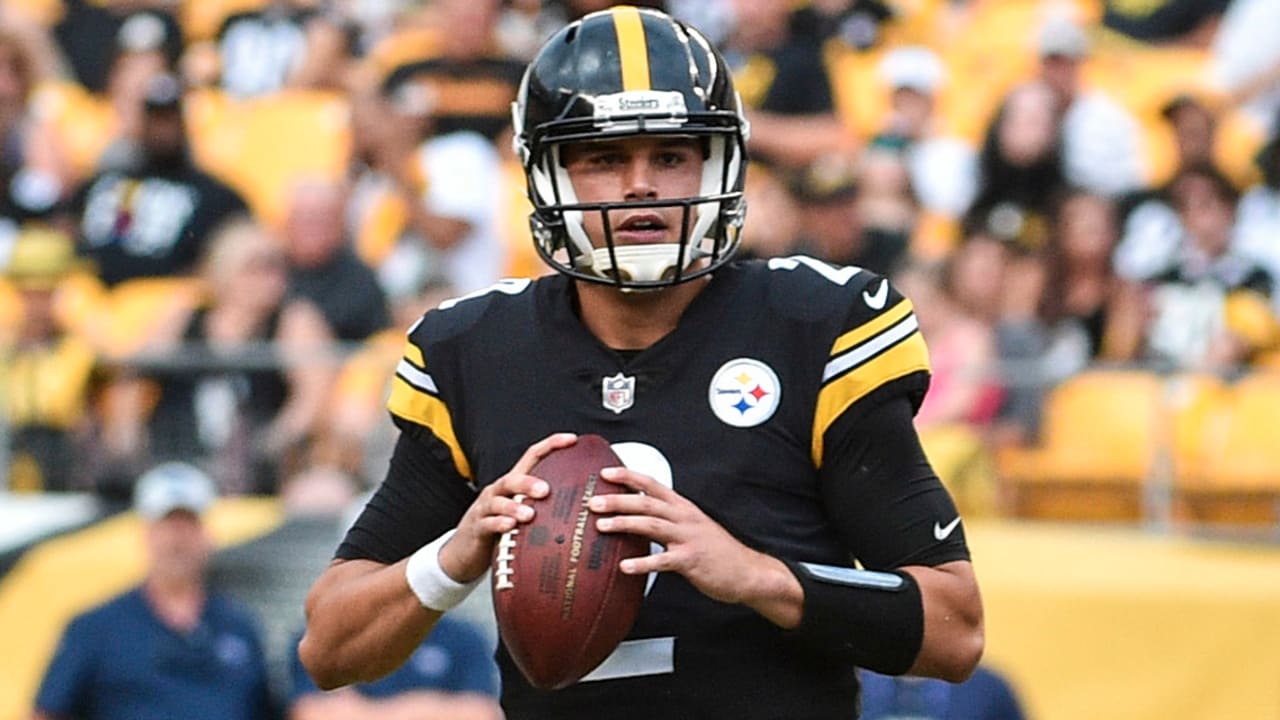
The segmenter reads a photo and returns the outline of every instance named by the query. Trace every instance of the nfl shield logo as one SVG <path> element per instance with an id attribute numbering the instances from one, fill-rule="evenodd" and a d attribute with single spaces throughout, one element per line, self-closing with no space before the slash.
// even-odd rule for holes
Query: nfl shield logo
<path id="1" fill-rule="evenodd" d="M 602 389 L 602 398 L 603 406 L 618 415 L 633 405 L 635 388 L 635 376 L 628 377 L 619 372 L 616 376 L 603 378 Z"/>

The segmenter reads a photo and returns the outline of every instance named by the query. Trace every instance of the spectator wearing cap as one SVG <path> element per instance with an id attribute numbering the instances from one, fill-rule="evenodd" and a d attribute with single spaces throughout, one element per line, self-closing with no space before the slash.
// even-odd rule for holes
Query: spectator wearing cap
<path id="1" fill-rule="evenodd" d="M 146 120 L 146 99 L 152 79 L 158 75 L 173 72 L 177 56 L 172 46 L 177 29 L 166 24 L 160 15 L 150 12 L 138 12 L 124 18 L 115 34 L 114 50 L 106 69 L 105 84 L 98 96 L 110 111 L 97 113 L 101 146 L 85 151 L 80 163 L 88 165 L 80 179 L 94 171 L 128 167 L 137 162 Z"/>
<path id="2" fill-rule="evenodd" d="M 1145 185 L 1147 170 L 1143 165 L 1141 128 L 1137 120 L 1115 100 L 1103 92 L 1086 84 L 1081 71 L 1091 52 L 1090 38 L 1075 20 L 1063 14 L 1051 14 L 1041 27 L 1037 39 L 1039 63 L 1037 80 L 1048 86 L 1055 94 L 1057 114 L 1061 122 L 1064 171 L 1070 184 L 1111 198 L 1137 189 Z"/>
<path id="3" fill-rule="evenodd" d="M 137 479 L 133 506 L 145 523 L 144 540 L 150 566 L 142 584 L 72 619 L 67 626 L 34 701 L 34 720 L 77 718 L 83 720 L 170 720 L 174 718 L 218 718 L 222 720 L 264 720 L 278 716 L 270 694 L 266 664 L 258 628 L 249 612 L 231 599 L 207 586 L 206 572 L 211 550 L 202 517 L 215 498 L 213 482 L 197 468 L 183 463 L 168 463 L 154 467 Z"/>
<path id="4" fill-rule="evenodd" d="M 6 281 L 18 291 L 20 312 L 13 336 L 0 338 L 0 408 L 9 427 L 9 447 L 8 488 L 15 490 L 66 490 L 74 488 L 91 423 L 86 404 L 96 355 L 86 341 L 64 329 L 55 314 L 55 296 L 61 282 L 81 267 L 70 238 L 64 233 L 44 226 L 26 225 L 6 253 L 0 249 L 0 269 Z"/>
<path id="5" fill-rule="evenodd" d="M 143 120 L 136 157 L 122 168 L 105 168 L 82 186 L 71 205 L 80 230 L 80 252 L 96 262 L 100 278 L 109 286 L 137 277 L 183 275 L 191 273 L 210 233 L 223 221 L 248 212 L 246 203 L 235 190 L 198 168 L 191 157 L 183 114 L 183 86 L 175 75 L 158 73 L 147 82 L 143 102 Z"/>
<path id="6" fill-rule="evenodd" d="M 879 71 L 890 92 L 890 108 L 888 118 L 871 143 L 872 148 L 897 149 L 910 177 L 910 183 L 922 212 L 947 220 L 957 219 L 973 203 L 978 173 L 977 149 L 970 142 L 951 135 L 938 111 L 938 97 L 947 80 L 946 68 L 936 52 L 925 46 L 901 46 L 888 51 L 880 62 Z"/>

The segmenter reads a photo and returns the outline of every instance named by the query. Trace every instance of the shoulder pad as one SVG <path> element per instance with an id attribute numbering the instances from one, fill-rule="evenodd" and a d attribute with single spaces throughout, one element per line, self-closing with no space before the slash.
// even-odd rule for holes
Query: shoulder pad
<path id="1" fill-rule="evenodd" d="M 760 266 L 767 272 L 768 302 L 773 309 L 787 317 L 803 321 L 819 321 L 845 315 L 851 304 L 859 301 L 858 294 L 867 287 L 874 287 L 879 275 L 855 266 L 837 266 L 803 255 L 773 258 Z"/>
<path id="2" fill-rule="evenodd" d="M 532 279 L 502 279 L 486 288 L 464 295 L 442 301 L 437 307 L 427 312 L 408 332 L 411 342 L 422 344 L 449 339 L 465 331 L 476 324 L 490 309 L 493 304 L 509 296 L 517 296 L 526 292 L 533 284 Z"/>

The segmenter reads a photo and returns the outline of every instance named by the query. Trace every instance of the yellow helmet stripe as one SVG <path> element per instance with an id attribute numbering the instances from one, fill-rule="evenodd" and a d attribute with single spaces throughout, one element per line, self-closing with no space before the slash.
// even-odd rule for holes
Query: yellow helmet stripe
<path id="1" fill-rule="evenodd" d="M 651 84 L 647 45 L 641 14 L 635 6 L 616 7 L 612 12 L 619 51 L 623 91 L 651 90 Z"/>

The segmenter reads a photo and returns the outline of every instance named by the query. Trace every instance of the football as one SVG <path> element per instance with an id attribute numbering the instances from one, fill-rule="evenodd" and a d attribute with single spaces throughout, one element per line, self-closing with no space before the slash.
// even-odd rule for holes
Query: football
<path id="1" fill-rule="evenodd" d="M 574 445 L 550 452 L 529 473 L 548 482 L 551 491 L 544 499 L 517 498 L 535 508 L 535 519 L 503 535 L 496 546 L 492 566 L 492 596 L 499 633 L 515 663 L 534 687 L 553 690 L 570 685 L 592 671 L 614 650 L 631 629 L 643 600 L 646 576 L 622 574 L 617 565 L 624 558 L 649 555 L 649 540 L 635 535 L 598 533 L 595 521 L 602 516 L 588 511 L 587 502 L 595 495 L 631 491 L 598 476 L 601 469 L 622 464 L 606 440 L 596 435 L 581 435 Z"/>

